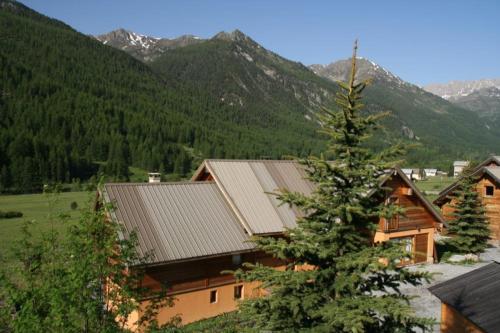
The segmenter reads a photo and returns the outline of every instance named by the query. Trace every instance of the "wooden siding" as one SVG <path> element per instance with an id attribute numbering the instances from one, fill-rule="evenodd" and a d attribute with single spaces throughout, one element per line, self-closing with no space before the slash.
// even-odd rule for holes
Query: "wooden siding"
<path id="1" fill-rule="evenodd" d="M 236 282 L 232 274 L 221 274 L 222 271 L 231 270 L 235 270 L 241 266 L 233 263 L 232 256 L 224 256 L 216 258 L 205 259 L 169 264 L 163 266 L 148 268 L 143 282 L 144 286 L 158 290 L 162 285 L 167 287 L 169 294 L 175 294 L 197 290 L 233 283 Z M 274 259 L 261 253 L 247 253 L 241 255 L 241 262 L 259 262 L 267 266 L 276 267 L 283 264 L 279 261 Z"/>
<path id="2" fill-rule="evenodd" d="M 426 262 L 427 260 L 428 242 L 429 234 L 419 234 L 415 236 L 415 242 L 414 261 L 415 263 L 419 263 Z"/>
<path id="3" fill-rule="evenodd" d="M 477 192 L 480 193 L 484 206 L 486 210 L 486 214 L 488 218 L 491 232 L 491 237 L 493 240 L 500 241 L 500 187 L 490 176 L 486 174 L 478 180 L 476 187 Z M 445 219 L 449 220 L 453 219 L 452 212 L 453 214 L 453 208 L 454 200 L 446 203 L 441 207 Z M 494 192 L 493 196 L 486 196 L 486 186 L 494 186 Z"/>
<path id="4" fill-rule="evenodd" d="M 416 229 L 430 228 L 435 226 L 437 222 L 435 217 L 428 210 L 423 204 L 420 198 L 418 198 L 416 194 L 411 192 L 411 190 L 407 184 L 399 177 L 394 176 L 392 179 L 386 182 L 385 186 L 392 188 L 392 192 L 388 194 L 388 198 L 397 197 L 397 204 L 401 206 L 405 209 L 405 216 L 399 216 L 397 228 L 393 225 L 393 221 L 389 222 L 384 219 L 380 219 L 379 224 L 379 229 L 383 232 L 393 232 Z"/>
<path id="5" fill-rule="evenodd" d="M 452 307 L 442 302 L 441 309 L 441 323 L 440 325 L 441 329 L 441 333 L 485 333 L 485 331 L 481 329 L 474 324 L 469 320 L 463 316 L 457 311 Z"/>

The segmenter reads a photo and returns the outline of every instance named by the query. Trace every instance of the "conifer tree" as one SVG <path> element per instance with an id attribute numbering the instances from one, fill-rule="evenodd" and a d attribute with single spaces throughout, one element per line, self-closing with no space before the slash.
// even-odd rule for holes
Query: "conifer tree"
<path id="1" fill-rule="evenodd" d="M 245 264 L 246 269 L 234 272 L 237 278 L 246 281 L 260 281 L 266 293 L 265 297 L 246 300 L 241 305 L 242 314 L 259 328 L 273 330 L 328 332 L 411 332 L 417 327 L 424 329 L 429 327 L 432 320 L 415 316 L 409 304 L 409 298 L 400 292 L 399 287 L 401 283 L 419 284 L 430 277 L 428 273 L 410 271 L 399 264 L 411 255 L 404 252 L 399 245 L 387 243 L 373 244 L 373 232 L 380 217 L 388 218 L 401 213 L 401 208 L 383 205 L 386 190 L 379 183 L 387 168 L 394 165 L 394 160 L 402 151 L 402 145 L 396 145 L 378 153 L 371 152 L 366 145 L 372 131 L 378 127 L 377 123 L 385 114 L 362 115 L 361 94 L 368 83 L 356 81 L 356 43 L 354 48 L 350 77 L 347 83 L 339 83 L 340 91 L 335 98 L 339 111 L 325 110 L 321 117 L 322 131 L 329 139 L 329 148 L 323 155 L 302 160 L 309 178 L 317 187 L 310 196 L 282 190 L 278 197 L 283 203 L 295 206 L 304 213 L 304 217 L 298 219 L 296 228 L 287 230 L 283 238 L 257 237 L 255 241 L 258 249 L 270 254 L 286 263 L 286 270 L 278 270 L 259 264 Z"/>
<path id="2" fill-rule="evenodd" d="M 490 236 L 490 231 L 487 218 L 485 214 L 485 210 L 478 192 L 475 187 L 476 182 L 473 176 L 468 174 L 461 179 L 458 189 L 453 193 L 452 202 L 453 213 L 450 215 L 453 217 L 448 223 L 448 229 L 450 234 L 454 236 L 448 242 L 460 253 L 471 253 L 478 254 L 482 252 L 486 249 L 488 240 Z"/>

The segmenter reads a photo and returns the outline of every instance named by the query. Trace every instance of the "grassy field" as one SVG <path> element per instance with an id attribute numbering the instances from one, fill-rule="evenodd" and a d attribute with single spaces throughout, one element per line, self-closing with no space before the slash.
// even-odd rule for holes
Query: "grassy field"
<path id="1" fill-rule="evenodd" d="M 423 191 L 427 198 L 432 201 L 437 197 L 437 193 L 444 189 L 456 180 L 455 178 L 451 177 L 439 176 L 435 176 L 437 177 L 432 177 L 425 180 L 415 182 L 416 186 L 422 191 Z"/>
<path id="2" fill-rule="evenodd" d="M 53 228 L 59 231 L 63 231 L 67 226 L 57 221 L 58 214 L 62 213 L 69 214 L 70 218 L 68 224 L 78 219 L 81 208 L 85 207 L 90 194 L 87 192 L 65 192 L 57 195 L 43 194 L 9 195 L 0 195 L 0 211 L 19 211 L 23 213 L 23 217 L 11 219 L 0 219 L 0 254 L 8 258 L 10 255 L 10 250 L 12 246 L 20 237 L 20 230 L 24 221 L 35 221 L 31 229 L 34 235 L 40 234 L 42 232 L 49 231 Z M 70 209 L 70 205 L 73 201 L 78 204 L 78 208 L 74 210 Z"/>

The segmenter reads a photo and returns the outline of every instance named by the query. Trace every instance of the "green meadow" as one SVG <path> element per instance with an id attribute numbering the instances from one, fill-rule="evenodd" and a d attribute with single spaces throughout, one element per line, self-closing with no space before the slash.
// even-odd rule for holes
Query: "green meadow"
<path id="1" fill-rule="evenodd" d="M 0 211 L 19 211 L 23 213 L 22 218 L 0 219 L 0 255 L 9 258 L 11 254 L 10 250 L 15 243 L 21 236 L 21 227 L 25 221 L 34 221 L 30 229 L 34 236 L 53 230 L 60 232 L 64 232 L 68 225 L 77 220 L 80 214 L 80 210 L 86 207 L 88 200 L 92 194 L 88 192 L 65 192 L 57 194 L 35 194 L 13 195 L 0 195 Z M 62 223 L 59 218 L 60 214 L 67 214 L 69 218 L 66 223 Z M 77 209 L 71 209 L 71 202 L 77 202 Z"/>

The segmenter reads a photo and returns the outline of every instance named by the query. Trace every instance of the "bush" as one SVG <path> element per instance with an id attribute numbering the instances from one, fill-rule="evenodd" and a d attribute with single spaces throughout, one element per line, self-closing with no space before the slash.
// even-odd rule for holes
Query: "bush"
<path id="1" fill-rule="evenodd" d="M 19 218 L 23 216 L 23 213 L 18 211 L 0 211 L 0 218 L 8 219 L 13 218 Z"/>
<path id="2" fill-rule="evenodd" d="M 70 207 L 72 210 L 76 210 L 78 207 L 78 206 L 77 202 L 73 201 L 72 203 L 71 201 Z"/>

